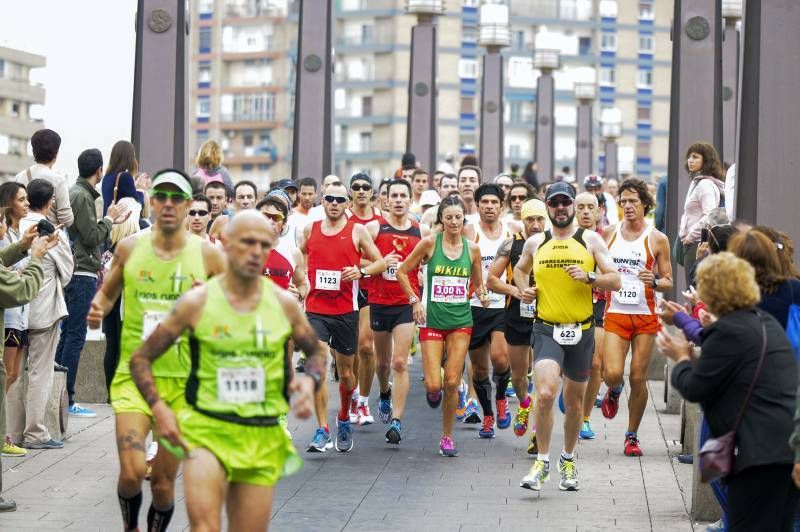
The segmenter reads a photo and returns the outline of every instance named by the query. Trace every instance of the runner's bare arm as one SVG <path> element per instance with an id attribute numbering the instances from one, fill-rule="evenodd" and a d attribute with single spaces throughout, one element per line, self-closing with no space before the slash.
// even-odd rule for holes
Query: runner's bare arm
<path id="1" fill-rule="evenodd" d="M 95 295 L 90 305 L 90 309 L 87 316 L 87 321 L 90 328 L 99 328 L 103 317 L 110 312 L 115 302 L 121 295 L 123 288 L 123 274 L 125 264 L 137 240 L 138 236 L 135 235 L 122 240 L 117 244 L 110 270 L 104 277 L 102 285 Z"/>
<path id="2" fill-rule="evenodd" d="M 301 252 L 305 258 L 307 255 L 307 249 L 306 245 L 309 237 L 312 225 L 313 224 L 309 223 L 302 229 L 301 236 L 298 242 L 298 248 Z"/>
<path id="3" fill-rule="evenodd" d="M 362 225 L 355 225 L 354 232 L 358 240 L 358 246 L 363 256 L 372 261 L 369 265 L 363 268 L 367 275 L 374 275 L 385 271 L 387 267 L 387 262 L 380 254 L 380 252 L 375 244 L 373 239 L 367 229 Z"/>
<path id="4" fill-rule="evenodd" d="M 603 240 L 608 244 L 611 238 L 614 234 L 615 232 L 616 226 L 615 224 L 613 225 L 606 226 L 603 230 L 602 235 Z"/>
<path id="5" fill-rule="evenodd" d="M 411 253 L 406 259 L 398 268 L 396 274 L 397 280 L 401 288 L 407 297 L 416 295 L 411 286 L 409 279 L 409 273 L 418 268 L 421 263 L 429 259 L 433 252 L 435 243 L 436 235 L 429 235 L 421 240 L 414 248 Z"/>
<path id="6" fill-rule="evenodd" d="M 639 274 L 639 278 L 648 286 L 652 287 L 659 292 L 667 292 L 671 290 L 673 285 L 672 273 L 670 255 L 670 244 L 668 238 L 661 231 L 654 230 L 649 236 L 654 252 L 656 263 L 656 267 L 655 272 L 659 275 L 656 280 L 654 273 L 644 271 Z"/>
<path id="7" fill-rule="evenodd" d="M 227 264 L 225 256 L 219 247 L 205 240 L 202 244 L 202 253 L 207 279 L 222 273 L 226 270 Z"/>
<path id="8" fill-rule="evenodd" d="M 216 240 L 222 237 L 224 233 L 224 229 L 229 219 L 229 215 L 221 214 L 213 221 L 208 233 L 210 237 Z"/>
<path id="9" fill-rule="evenodd" d="M 583 237 L 588 249 L 593 256 L 599 273 L 593 287 L 603 290 L 608 290 L 615 291 L 621 289 L 621 279 L 605 242 L 598 234 L 590 232 L 584 232 Z"/>
<path id="10" fill-rule="evenodd" d="M 475 243 L 469 242 L 469 249 L 471 265 L 470 277 L 471 283 L 475 293 L 479 299 L 484 308 L 488 305 L 488 294 L 483 282 L 482 261 L 479 247 Z"/>
<path id="11" fill-rule="evenodd" d="M 486 284 L 488 289 L 499 294 L 510 295 L 519 299 L 519 290 L 513 285 L 503 281 L 500 278 L 506 270 L 510 261 L 510 255 L 513 239 L 506 239 L 499 247 L 496 256 L 488 274 Z"/>
<path id="12" fill-rule="evenodd" d="M 532 235 L 525 243 L 520 258 L 514 268 L 513 275 L 513 281 L 520 294 L 520 298 L 524 303 L 529 304 L 533 302 L 537 295 L 536 287 L 530 285 L 530 276 L 533 266 L 533 257 L 545 235 L 541 234 Z"/>
<path id="13" fill-rule="evenodd" d="M 474 225 L 465 223 L 462 229 L 462 234 L 469 242 L 473 242 L 476 237 L 475 229 Z"/>
<path id="14" fill-rule="evenodd" d="M 297 249 L 291 250 L 294 254 L 295 266 L 293 274 L 292 283 L 297 291 L 301 301 L 306 298 L 309 290 L 309 287 L 306 276 L 306 265 L 304 255 Z"/>

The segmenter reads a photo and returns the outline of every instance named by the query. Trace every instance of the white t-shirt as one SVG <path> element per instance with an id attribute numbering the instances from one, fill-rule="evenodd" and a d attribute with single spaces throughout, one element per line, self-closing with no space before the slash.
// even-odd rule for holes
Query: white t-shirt
<path id="1" fill-rule="evenodd" d="M 304 228 L 309 222 L 310 211 L 308 214 L 304 214 L 296 210 L 294 210 L 291 215 L 289 215 L 287 222 L 287 235 L 291 235 L 295 238 L 295 242 L 298 243 Z"/>

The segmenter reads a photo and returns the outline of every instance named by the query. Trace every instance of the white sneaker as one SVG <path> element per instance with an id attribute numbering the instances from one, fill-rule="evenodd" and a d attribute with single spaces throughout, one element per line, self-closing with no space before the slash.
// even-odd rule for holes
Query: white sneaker
<path id="1" fill-rule="evenodd" d="M 367 403 L 358 405 L 357 410 L 357 421 L 360 426 L 374 424 L 374 419 L 369 410 L 369 406 Z"/>
<path id="2" fill-rule="evenodd" d="M 351 423 L 358 423 L 358 394 L 356 390 L 351 397 L 349 413 L 349 419 Z"/>

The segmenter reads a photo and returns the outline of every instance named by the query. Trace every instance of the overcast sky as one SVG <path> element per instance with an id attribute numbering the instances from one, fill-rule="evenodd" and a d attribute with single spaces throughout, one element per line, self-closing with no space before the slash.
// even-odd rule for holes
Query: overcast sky
<path id="1" fill-rule="evenodd" d="M 121 139 L 130 140 L 135 38 L 134 28 L 136 0 L 0 0 L 0 45 L 44 55 L 47 60 L 46 68 L 34 70 L 31 79 L 44 84 L 46 93 L 44 116 L 45 125 L 61 134 L 62 146 L 55 168 L 74 178 L 77 174 L 77 156 L 84 148 L 95 147 L 102 149 L 106 163 L 113 143 Z"/>

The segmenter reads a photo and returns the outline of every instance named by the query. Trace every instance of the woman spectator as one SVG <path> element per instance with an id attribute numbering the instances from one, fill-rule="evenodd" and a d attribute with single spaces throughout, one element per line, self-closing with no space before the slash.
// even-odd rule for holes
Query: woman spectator
<path id="1" fill-rule="evenodd" d="M 4 320 L 5 331 L 3 359 L 7 374 L 5 390 L 9 390 L 19 377 L 21 371 L 23 354 L 28 345 L 27 335 L 29 304 L 5 309 Z M 5 247 L 20 241 L 21 237 L 20 226 L 21 219 L 28 215 L 29 209 L 26 186 L 13 181 L 0 184 L 0 208 L 4 210 L 4 219 L 6 227 L 5 237 L 0 242 L 0 247 Z M 7 456 L 24 456 L 28 451 L 13 444 L 7 434 L 6 427 L 2 425 L 3 436 L 2 453 Z M 29 261 L 23 260 L 13 265 L 11 269 L 18 271 L 23 270 Z"/>
<path id="2" fill-rule="evenodd" d="M 223 155 L 221 147 L 215 140 L 207 140 L 201 146 L 198 152 L 196 160 L 197 169 L 192 177 L 199 177 L 203 179 L 203 187 L 211 181 L 222 181 L 225 185 L 229 195 L 233 195 L 233 183 L 230 175 L 227 169 L 222 165 L 223 161 Z"/>
<path id="3" fill-rule="evenodd" d="M 768 237 L 775 245 L 781 265 L 782 275 L 795 279 L 800 279 L 800 274 L 794 262 L 794 248 L 793 241 L 789 235 L 783 232 L 768 226 L 756 225 L 753 229 L 762 233 Z"/>
<path id="4" fill-rule="evenodd" d="M 114 225 L 111 236 L 112 246 L 127 236 L 136 233 L 140 228 L 139 222 L 144 206 L 144 194 L 136 188 L 135 178 L 139 170 L 134 145 L 128 141 L 120 140 L 113 146 L 108 165 L 102 181 L 103 217 L 107 214 L 108 207 L 113 203 L 125 204 L 131 213 L 126 222 Z"/>
<path id="5" fill-rule="evenodd" d="M 735 255 L 747 261 L 755 270 L 755 277 L 760 290 L 760 299 L 759 308 L 774 316 L 785 330 L 787 324 L 789 308 L 792 304 L 800 304 L 800 280 L 791 278 L 784 274 L 775 243 L 761 232 L 755 229 L 735 235 L 729 242 L 729 250 Z"/>
<path id="6" fill-rule="evenodd" d="M 755 309 L 761 295 L 753 267 L 727 251 L 705 258 L 697 270 L 698 294 L 718 319 L 702 331 L 702 356 L 694 360 L 691 344 L 682 336 L 674 336 L 662 330 L 657 339 L 658 348 L 676 362 L 671 379 L 672 384 L 687 401 L 700 403 L 713 436 L 718 438 L 732 429 L 758 365 L 766 330 L 766 354 L 752 394 L 736 434 L 736 451 L 731 474 L 725 478 L 728 494 L 728 530 L 791 530 L 799 492 L 790 478 L 795 455 L 788 442 L 793 426 L 797 368 L 792 348 L 779 323 L 770 315 Z"/>
<path id="7" fill-rule="evenodd" d="M 683 249 L 683 260 L 684 272 L 687 285 L 689 284 L 691 271 L 696 259 L 697 248 L 700 242 L 702 228 L 708 224 L 707 217 L 711 210 L 719 207 L 724 185 L 723 181 L 724 176 L 716 149 L 710 143 L 693 143 L 686 152 L 686 166 L 691 180 L 684 205 L 684 209 L 679 228 L 679 236 Z"/>

